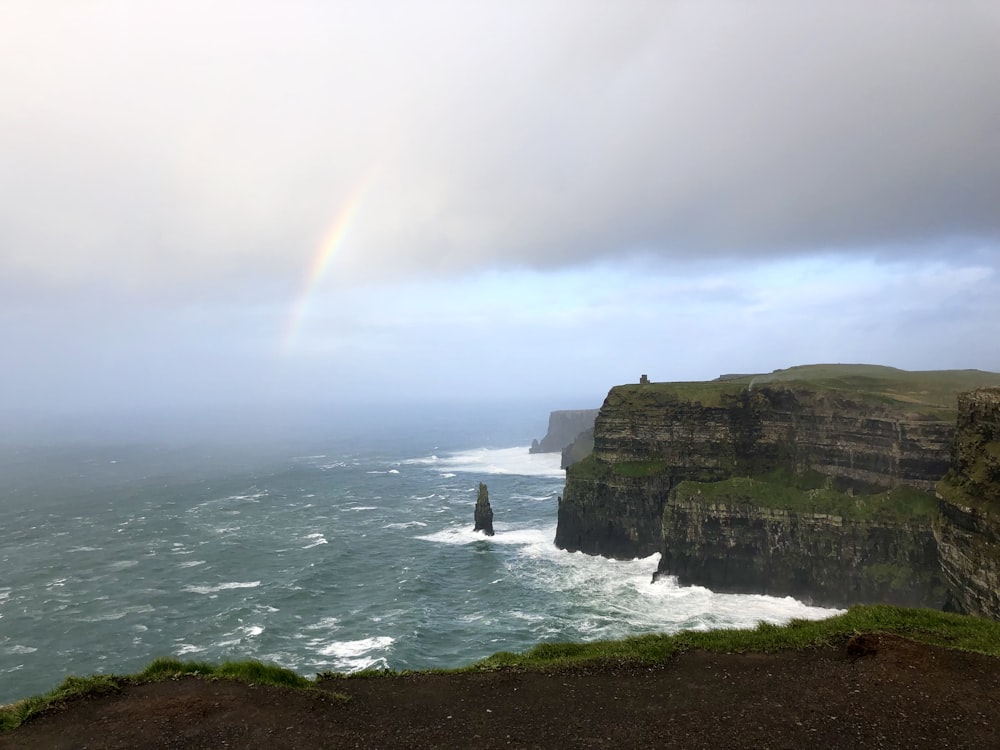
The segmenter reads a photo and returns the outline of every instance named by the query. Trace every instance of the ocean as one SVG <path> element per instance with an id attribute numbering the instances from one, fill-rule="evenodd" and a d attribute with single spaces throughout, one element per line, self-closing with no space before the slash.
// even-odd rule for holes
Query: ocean
<path id="1" fill-rule="evenodd" d="M 829 616 L 834 611 L 806 606 L 790 598 L 723 594 L 652 579 L 658 556 L 622 562 L 561 551 L 554 546 L 557 500 L 565 484 L 557 453 L 529 455 L 527 445 L 545 430 L 541 425 L 485 429 L 458 422 L 364 436 L 331 427 L 328 436 L 238 450 L 187 443 L 83 441 L 3 448 L 0 503 L 0 704 L 53 689 L 66 674 L 135 673 L 159 655 L 209 661 L 251 658 L 282 665 L 306 676 L 328 670 L 347 672 L 370 668 L 412 669 L 457 667 L 500 651 L 522 651 L 539 642 L 607 639 L 646 633 L 739 626 Z M 496 535 L 489 538 L 471 531 L 478 483 L 488 485 Z"/>

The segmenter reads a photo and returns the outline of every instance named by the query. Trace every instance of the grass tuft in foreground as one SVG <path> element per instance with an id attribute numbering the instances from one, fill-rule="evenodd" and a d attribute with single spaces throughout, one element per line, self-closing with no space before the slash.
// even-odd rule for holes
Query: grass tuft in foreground
<path id="1" fill-rule="evenodd" d="M 250 683 L 299 688 L 305 688 L 313 685 L 312 681 L 288 669 L 251 660 L 224 663 L 220 665 L 191 661 L 184 661 L 173 658 L 159 658 L 136 676 L 137 680 L 146 682 L 191 675 L 197 676 L 234 679 Z"/>
<path id="2" fill-rule="evenodd" d="M 174 658 L 158 658 L 142 671 L 133 675 L 96 675 L 88 677 L 67 676 L 59 687 L 49 693 L 29 698 L 7 706 L 0 707 L 0 732 L 15 728 L 31 716 L 63 701 L 94 695 L 118 692 L 126 686 L 191 676 L 212 679 L 231 679 L 252 684 L 261 684 L 302 689 L 315 687 L 314 682 L 288 669 L 251 660 L 228 662 L 216 665 L 203 662 L 185 661 Z M 332 693 L 332 697 L 346 701 L 349 696 Z"/>
<path id="3" fill-rule="evenodd" d="M 0 732 L 15 728 L 32 715 L 56 703 L 85 696 L 112 693 L 120 691 L 122 684 L 122 679 L 112 675 L 95 675 L 88 677 L 67 676 L 61 684 L 49 693 L 29 698 L 7 706 L 0 707 Z"/>

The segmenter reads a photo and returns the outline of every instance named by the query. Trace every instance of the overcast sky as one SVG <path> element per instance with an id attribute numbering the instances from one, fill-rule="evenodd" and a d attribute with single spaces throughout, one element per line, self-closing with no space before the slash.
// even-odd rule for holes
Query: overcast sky
<path id="1" fill-rule="evenodd" d="M 911 369 L 1000 368 L 1000 2 L 980 2 L 669 2 L 393 2 L 0 0 L 0 411 L 352 403 L 531 399 L 557 408 L 598 406 L 610 386 L 648 374 L 654 380 L 697 379 L 817 362 L 873 362 Z"/>

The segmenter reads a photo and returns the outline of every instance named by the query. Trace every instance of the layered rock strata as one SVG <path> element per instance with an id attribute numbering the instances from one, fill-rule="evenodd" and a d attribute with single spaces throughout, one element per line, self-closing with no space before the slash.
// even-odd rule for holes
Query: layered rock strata
<path id="1" fill-rule="evenodd" d="M 755 476 L 778 470 L 796 473 L 814 470 L 831 477 L 839 489 L 864 491 L 907 484 L 929 491 L 948 468 L 948 447 L 954 430 L 953 416 L 904 411 L 875 401 L 793 385 L 762 386 L 751 389 L 739 380 L 696 384 L 705 387 L 695 398 L 666 384 L 620 386 L 611 390 L 594 424 L 594 451 L 589 458 L 567 468 L 567 484 L 559 512 L 556 544 L 563 548 L 619 557 L 647 556 L 659 550 L 661 517 L 669 490 L 681 480 L 718 481 L 733 476 Z"/>
<path id="2" fill-rule="evenodd" d="M 718 592 L 790 595 L 807 603 L 824 606 L 843 606 L 850 603 L 887 603 L 902 606 L 941 608 L 947 600 L 947 590 L 937 562 L 937 551 L 927 512 L 907 521 L 885 516 L 854 518 L 838 513 L 761 506 L 750 493 L 732 492 L 722 498 L 702 494 L 712 486 L 684 482 L 675 489 L 663 515 L 663 549 L 657 575 L 673 575 L 681 585 L 699 584 Z"/>
<path id="3" fill-rule="evenodd" d="M 952 468 L 938 485 L 939 514 L 935 520 L 934 529 L 942 569 L 949 583 L 954 609 L 1000 620 L 1000 388 L 986 388 L 959 396 L 957 426 L 952 451 Z"/>

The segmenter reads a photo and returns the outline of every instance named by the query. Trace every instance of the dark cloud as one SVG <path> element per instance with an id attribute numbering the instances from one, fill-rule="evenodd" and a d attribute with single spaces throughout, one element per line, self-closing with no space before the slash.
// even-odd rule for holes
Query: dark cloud
<path id="1" fill-rule="evenodd" d="M 672 258 L 757 257 L 831 249 L 908 255 L 961 237 L 996 243 L 1000 229 L 994 196 L 1000 195 L 1000 11 L 991 3 L 632 3 L 553 3 L 374 5 L 369 9 L 247 4 L 128 6 L 6 4 L 4 27 L 18 31 L 2 53 L 0 188 L 9 197 L 0 209 L 0 263 L 56 277 L 113 276 L 137 284 L 254 274 L 301 274 L 342 206 L 372 176 L 337 261 L 340 274 L 454 271 L 494 265 L 554 267 L 627 252 L 648 252 Z"/>

